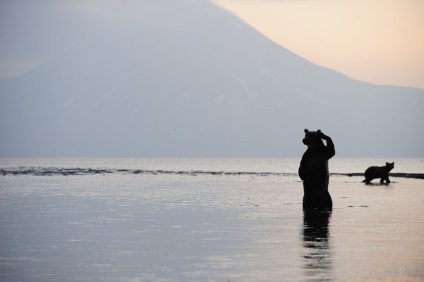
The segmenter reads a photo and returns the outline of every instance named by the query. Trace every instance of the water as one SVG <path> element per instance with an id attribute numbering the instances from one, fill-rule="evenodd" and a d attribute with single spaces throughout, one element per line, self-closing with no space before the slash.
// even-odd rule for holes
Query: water
<path id="1" fill-rule="evenodd" d="M 302 215 L 302 184 L 297 176 L 299 159 L 4 159 L 0 161 L 0 281 L 281 281 L 410 280 L 422 281 L 424 277 L 424 180 L 391 176 L 391 185 L 364 185 L 360 176 L 349 177 L 341 174 L 361 173 L 370 165 L 384 165 L 386 161 L 395 162 L 394 172 L 424 174 L 424 159 L 335 159 L 330 161 L 330 172 L 335 173 L 330 179 L 330 191 L 335 207 L 332 214 Z"/>

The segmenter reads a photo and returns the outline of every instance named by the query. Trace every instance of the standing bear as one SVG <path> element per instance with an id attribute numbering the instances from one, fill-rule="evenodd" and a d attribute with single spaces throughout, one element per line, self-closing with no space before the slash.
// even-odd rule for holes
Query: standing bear
<path id="1" fill-rule="evenodd" d="M 331 138 L 325 135 L 319 130 L 315 132 L 304 129 L 305 137 L 302 142 L 308 147 L 301 160 L 299 170 L 299 175 L 303 182 L 304 191 L 303 204 L 303 211 L 314 210 L 332 210 L 332 200 L 328 191 L 329 177 L 328 160 L 335 155 L 335 149 Z M 326 145 L 323 143 L 322 139 L 326 141 Z"/>

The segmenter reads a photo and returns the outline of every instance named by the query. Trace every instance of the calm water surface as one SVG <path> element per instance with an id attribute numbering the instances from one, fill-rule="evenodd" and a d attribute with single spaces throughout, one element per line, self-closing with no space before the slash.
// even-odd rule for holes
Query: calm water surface
<path id="1" fill-rule="evenodd" d="M 330 190 L 335 207 L 331 214 L 302 214 L 302 184 L 296 174 L 299 160 L 295 159 L 168 159 L 74 159 L 12 160 L 0 160 L 0 169 L 10 172 L 0 177 L 0 277 L 2 281 L 276 281 L 410 280 L 422 281 L 424 277 L 424 180 L 393 177 L 390 186 L 363 185 L 361 177 L 333 176 L 330 180 Z M 361 172 L 371 165 L 384 165 L 385 159 L 335 159 L 329 162 L 331 172 L 346 173 Z M 389 159 L 395 162 L 395 172 L 424 173 L 423 159 Z"/>

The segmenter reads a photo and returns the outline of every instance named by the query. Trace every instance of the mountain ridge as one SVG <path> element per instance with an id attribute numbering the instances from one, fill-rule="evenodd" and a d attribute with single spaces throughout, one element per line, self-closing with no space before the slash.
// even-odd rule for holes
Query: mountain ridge
<path id="1" fill-rule="evenodd" d="M 303 128 L 321 129 L 335 140 L 337 153 L 343 156 L 424 156 L 424 150 L 418 139 L 424 135 L 420 125 L 421 109 L 424 104 L 424 90 L 392 86 L 380 86 L 358 81 L 336 71 L 312 63 L 273 42 L 229 13 L 207 1 L 149 1 L 122 8 L 112 19 L 106 16 L 84 18 L 75 30 L 68 29 L 76 40 L 63 51 L 32 71 L 17 78 L 0 81 L 1 123 L 0 156 L 75 157 L 87 156 L 92 157 L 257 157 L 299 156 L 303 151 Z M 367 137 L 366 144 L 357 140 L 359 136 Z M 78 20 L 80 14 L 63 18 Z M 120 18 L 133 12 L 134 18 Z M 163 20 L 172 13 L 172 20 Z"/>

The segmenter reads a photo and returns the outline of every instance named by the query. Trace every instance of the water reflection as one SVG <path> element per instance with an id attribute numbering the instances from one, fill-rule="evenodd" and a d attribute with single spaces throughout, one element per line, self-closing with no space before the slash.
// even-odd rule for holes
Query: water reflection
<path id="1" fill-rule="evenodd" d="M 303 256 L 305 276 L 311 280 L 324 281 L 331 280 L 331 268 L 332 270 L 331 252 L 329 238 L 329 227 L 328 227 L 331 215 L 331 212 L 307 211 L 309 212 L 304 212 L 303 225 Z"/>

